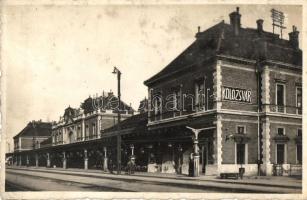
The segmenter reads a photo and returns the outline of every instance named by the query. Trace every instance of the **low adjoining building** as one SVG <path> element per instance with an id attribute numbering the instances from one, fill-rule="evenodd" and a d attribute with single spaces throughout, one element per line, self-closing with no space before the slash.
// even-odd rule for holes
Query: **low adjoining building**
<path id="1" fill-rule="evenodd" d="M 14 141 L 14 151 L 15 153 L 33 150 L 35 149 L 39 149 L 41 147 L 41 143 L 45 140 L 51 137 L 51 128 L 52 124 L 49 122 L 43 122 L 41 120 L 37 121 L 32 121 L 27 124 L 25 128 L 15 136 L 13 137 Z M 23 157 L 14 156 L 13 162 L 17 165 L 21 165 L 21 162 L 25 164 L 33 161 L 33 158 L 28 156 L 29 157 Z"/>

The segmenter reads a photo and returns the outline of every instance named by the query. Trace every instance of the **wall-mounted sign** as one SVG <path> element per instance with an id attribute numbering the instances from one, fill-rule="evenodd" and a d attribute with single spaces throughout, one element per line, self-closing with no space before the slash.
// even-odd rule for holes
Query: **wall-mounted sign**
<path id="1" fill-rule="evenodd" d="M 238 88 L 226 87 L 222 87 L 222 98 L 223 100 L 234 101 L 240 102 L 251 103 L 251 90 L 242 89 Z"/>

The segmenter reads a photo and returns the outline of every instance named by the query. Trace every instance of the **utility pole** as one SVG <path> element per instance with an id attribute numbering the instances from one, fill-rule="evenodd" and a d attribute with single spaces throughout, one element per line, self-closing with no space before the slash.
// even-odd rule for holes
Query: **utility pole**
<path id="1" fill-rule="evenodd" d="M 121 98 L 120 85 L 121 73 L 115 66 L 113 72 L 113 74 L 117 74 L 118 88 L 118 111 L 117 132 L 117 174 L 120 174 L 121 172 L 121 141 L 120 130 L 120 126 L 119 124 L 121 120 L 121 116 L 120 112 Z"/>

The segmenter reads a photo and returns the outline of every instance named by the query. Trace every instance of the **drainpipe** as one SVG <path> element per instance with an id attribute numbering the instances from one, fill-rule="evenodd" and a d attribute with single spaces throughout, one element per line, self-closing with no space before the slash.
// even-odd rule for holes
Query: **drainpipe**
<path id="1" fill-rule="evenodd" d="M 260 149 L 261 149 L 260 144 L 260 115 L 259 117 L 261 103 L 260 102 L 260 93 L 261 95 L 260 86 L 260 77 L 261 73 L 260 68 L 260 63 L 258 62 L 256 62 L 255 69 L 255 71 L 257 79 L 257 137 L 258 141 L 257 142 L 258 146 L 257 151 L 257 158 L 258 176 L 260 176 L 260 152 L 261 154 Z"/>

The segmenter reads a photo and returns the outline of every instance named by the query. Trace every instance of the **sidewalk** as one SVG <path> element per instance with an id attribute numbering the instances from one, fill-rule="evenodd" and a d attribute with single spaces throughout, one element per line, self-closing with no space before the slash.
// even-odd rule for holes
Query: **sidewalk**
<path id="1" fill-rule="evenodd" d="M 215 176 L 209 176 L 189 177 L 185 175 L 171 174 L 159 173 L 137 172 L 132 175 L 128 175 L 123 172 L 119 175 L 116 174 L 116 171 L 114 171 L 114 174 L 100 170 L 90 169 L 88 170 L 71 168 L 65 169 L 61 168 L 31 167 L 19 167 L 11 166 L 6 168 L 19 169 L 25 169 L 46 172 L 52 172 L 50 171 L 65 173 L 70 173 L 84 176 L 89 175 L 98 176 L 105 175 L 110 176 L 115 178 L 128 179 L 139 178 L 137 179 L 144 178 L 150 178 L 153 180 L 161 180 L 165 179 L 165 181 L 170 180 L 187 181 L 191 181 L 199 183 L 217 183 L 241 185 L 243 184 L 247 186 L 251 186 L 274 187 L 283 188 L 302 189 L 302 179 L 298 177 L 274 176 L 245 176 L 242 180 L 240 179 L 236 180 L 232 179 L 221 179 Z"/>

